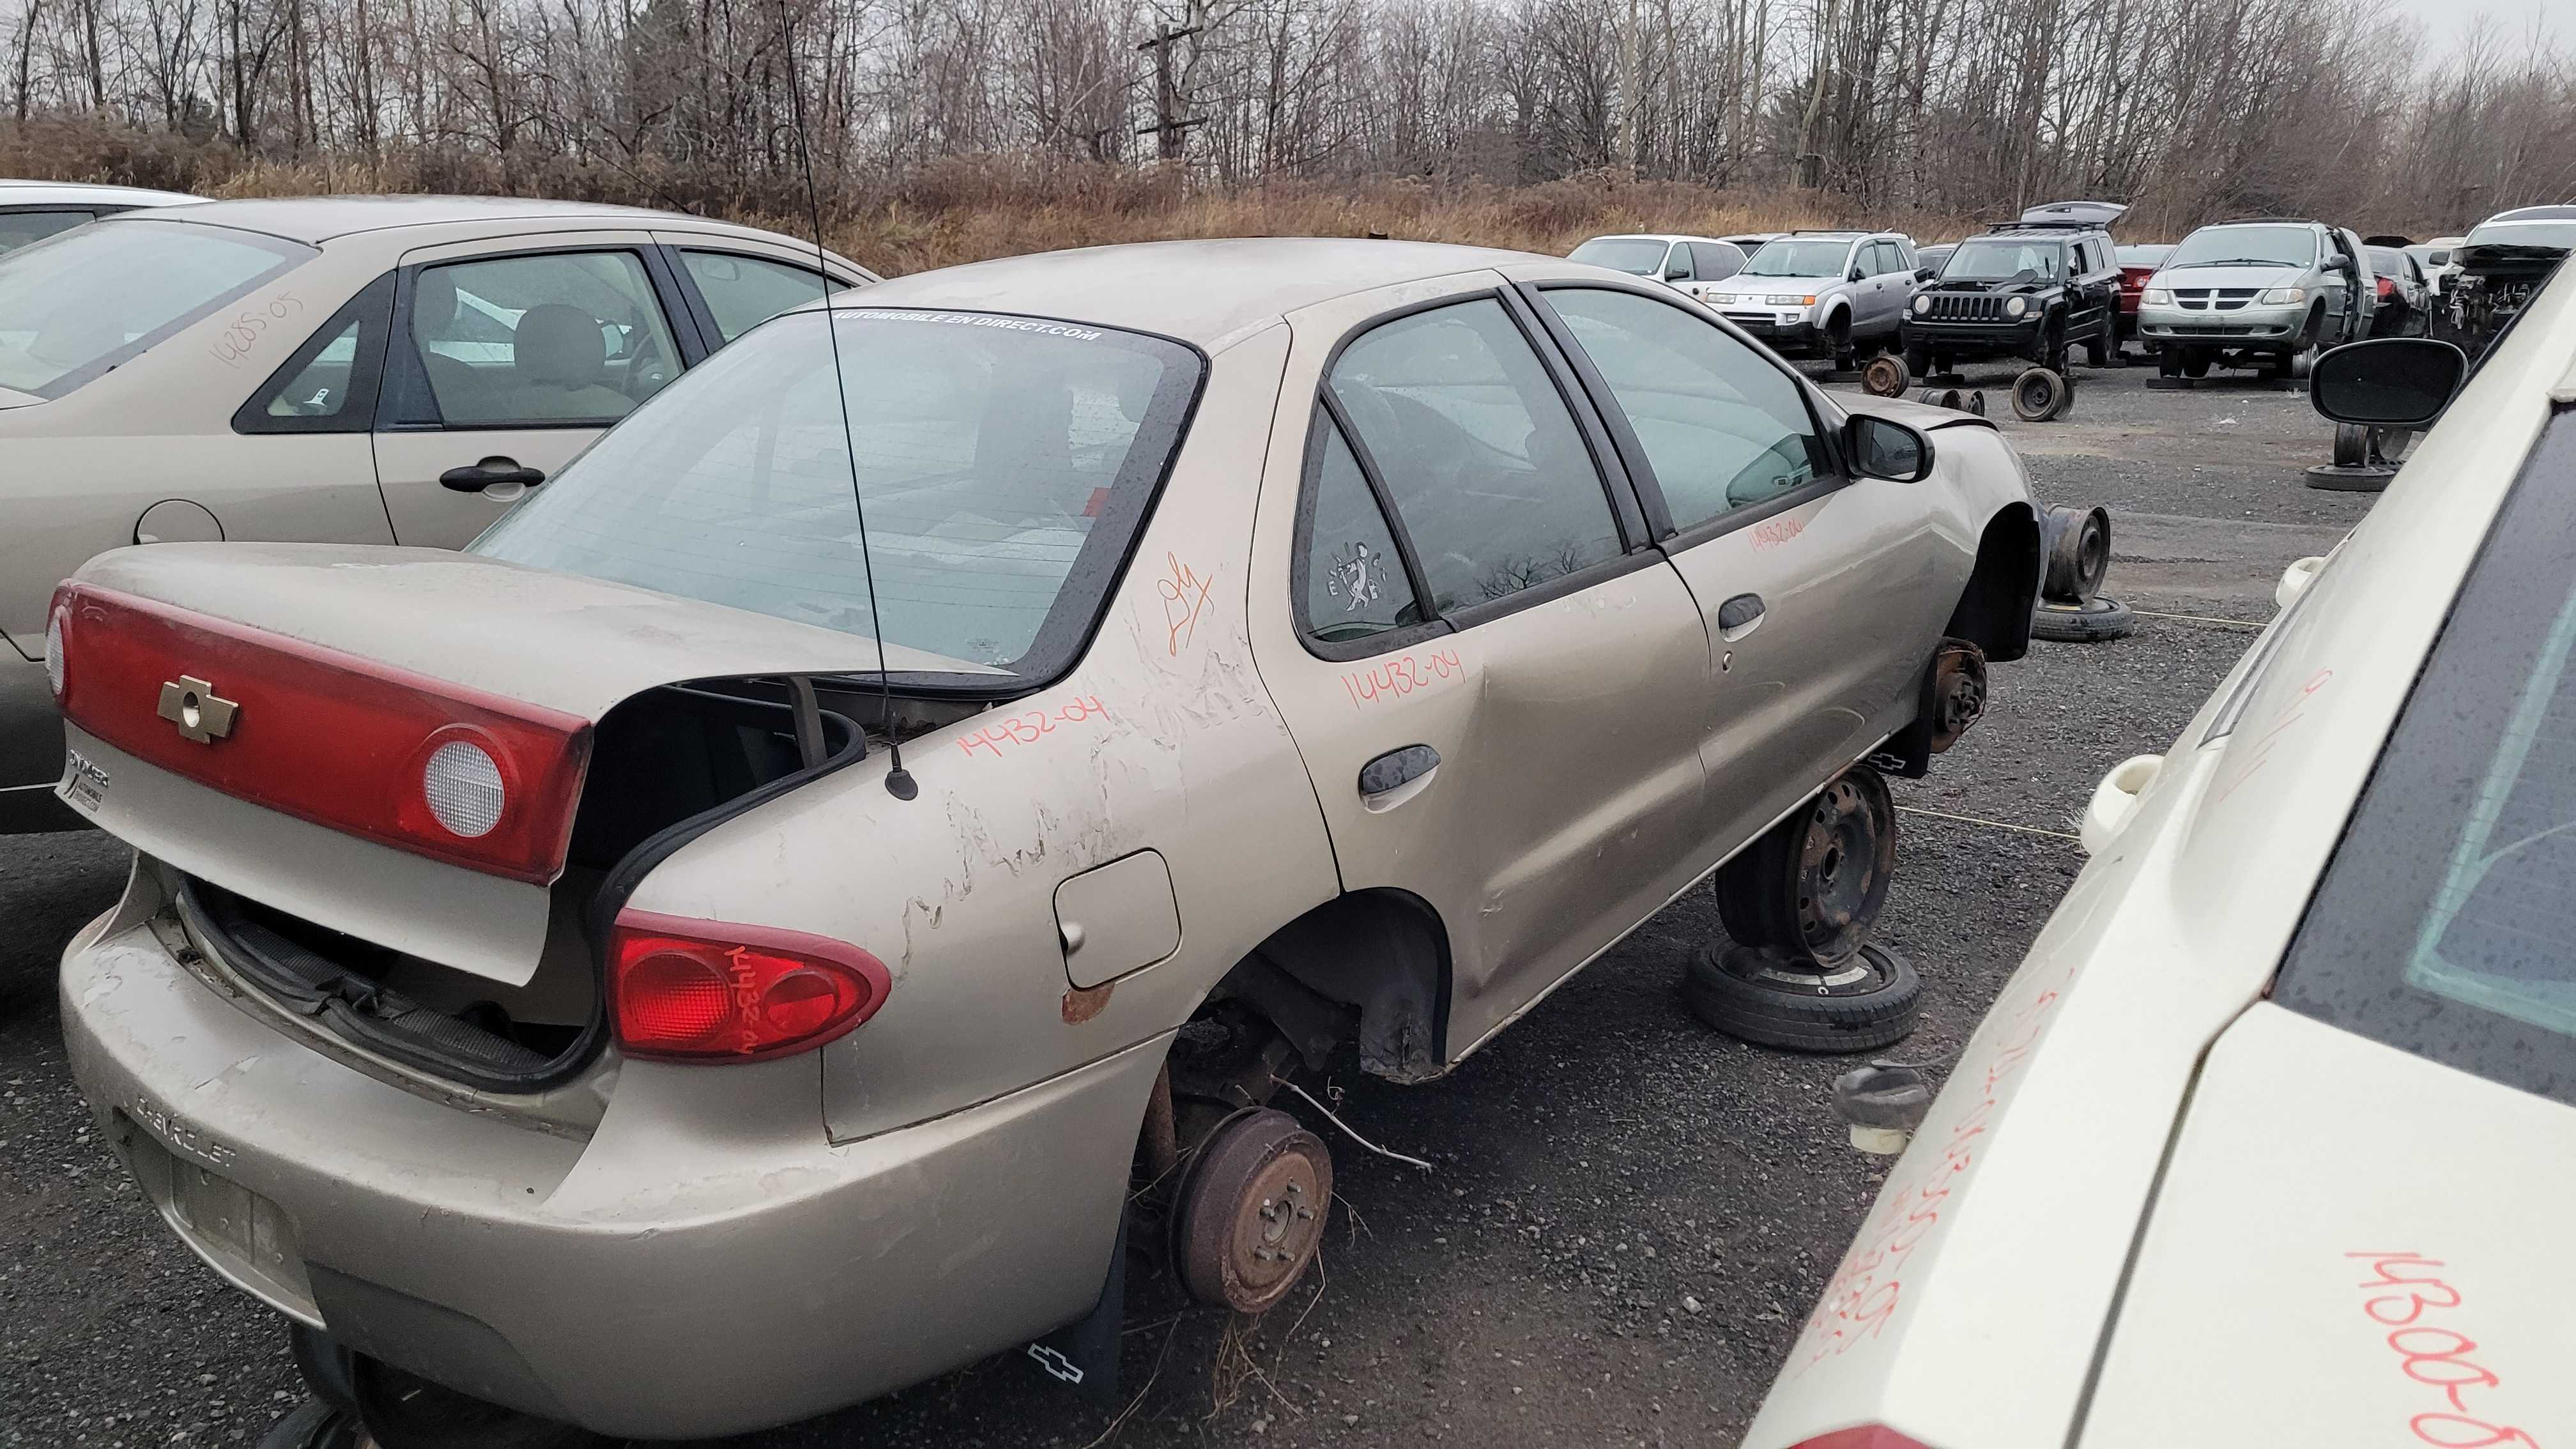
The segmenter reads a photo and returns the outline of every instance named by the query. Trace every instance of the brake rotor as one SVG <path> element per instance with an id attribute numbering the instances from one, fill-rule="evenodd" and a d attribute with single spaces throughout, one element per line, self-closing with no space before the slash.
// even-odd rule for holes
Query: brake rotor
<path id="1" fill-rule="evenodd" d="M 1317 1254 L 1331 1199 L 1332 1168 L 1325 1144 L 1283 1112 L 1265 1109 L 1241 1114 L 1218 1129 L 1201 1148 L 1183 1192 L 1177 1246 L 1182 1278 L 1195 1297 L 1248 1314 L 1262 1313 L 1285 1296 Z"/>
<path id="2" fill-rule="evenodd" d="M 1796 917 L 1811 959 L 1825 967 L 1841 966 L 1857 952 L 1879 913 L 1895 864 L 1895 835 L 1892 800 L 1876 771 L 1857 767 L 1837 778 L 1812 804 L 1797 863 Z"/>
<path id="3" fill-rule="evenodd" d="M 1972 642 L 1946 638 L 1936 651 L 1931 691 L 1933 718 L 1929 747 L 1934 754 L 1949 750 L 1981 716 L 1987 697 L 1987 666 L 1982 650 Z"/>

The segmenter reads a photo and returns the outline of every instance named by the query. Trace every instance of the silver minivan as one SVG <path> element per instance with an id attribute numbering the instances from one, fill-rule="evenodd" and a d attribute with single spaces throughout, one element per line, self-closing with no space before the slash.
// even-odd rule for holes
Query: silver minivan
<path id="1" fill-rule="evenodd" d="M 2272 378 L 2304 377 L 2314 355 L 2325 349 L 2369 336 L 2376 307 L 2376 280 L 2363 243 L 2353 231 L 2310 220 L 2272 218 L 2227 222 L 2199 228 L 2175 248 L 2143 290 L 2136 334 L 2157 355 L 2163 376 L 2199 378 L 2215 366 L 2253 369 Z"/>

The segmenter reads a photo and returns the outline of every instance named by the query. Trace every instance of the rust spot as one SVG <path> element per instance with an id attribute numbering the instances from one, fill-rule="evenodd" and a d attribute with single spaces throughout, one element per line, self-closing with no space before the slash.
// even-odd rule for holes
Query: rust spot
<path id="1" fill-rule="evenodd" d="M 1065 1025 L 1075 1025 L 1086 1022 L 1097 1016 L 1107 1005 L 1115 985 L 1114 981 L 1092 988 L 1068 990 L 1062 998 L 1061 1015 Z"/>

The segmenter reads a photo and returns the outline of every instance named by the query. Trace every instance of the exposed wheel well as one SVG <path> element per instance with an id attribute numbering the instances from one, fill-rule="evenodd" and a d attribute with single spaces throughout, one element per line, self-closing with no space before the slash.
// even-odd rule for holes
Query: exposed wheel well
<path id="1" fill-rule="evenodd" d="M 1429 1080 L 1444 1073 L 1451 959 L 1445 929 L 1435 909 L 1412 894 L 1387 888 L 1344 893 L 1279 928 L 1229 971 L 1210 998 L 1210 1004 L 1240 1000 L 1278 1030 L 1312 1068 L 1345 1042 L 1356 1040 L 1364 1070 L 1397 1083 Z"/>
<path id="2" fill-rule="evenodd" d="M 2009 662 L 2026 656 L 2032 615 L 2041 580 L 2040 532 L 2034 508 L 2026 503 L 2014 503 L 1995 513 L 1983 532 L 1971 575 L 1945 630 L 1946 635 L 1976 642 L 1990 662 Z"/>

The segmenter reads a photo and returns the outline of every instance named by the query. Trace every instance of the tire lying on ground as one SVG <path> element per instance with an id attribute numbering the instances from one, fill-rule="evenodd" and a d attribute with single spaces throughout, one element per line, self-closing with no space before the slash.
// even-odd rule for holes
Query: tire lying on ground
<path id="1" fill-rule="evenodd" d="M 2126 605 L 2108 596 L 2098 596 L 2079 605 L 2043 600 L 2033 611 L 2032 638 L 2057 642 L 2101 642 L 2125 637 L 2136 631 L 2136 617 Z"/>
<path id="2" fill-rule="evenodd" d="M 354 1415 L 318 1399 L 311 1399 L 299 1406 L 271 1427 L 258 1443 L 257 1449 L 366 1449 L 370 1442 Z"/>
<path id="3" fill-rule="evenodd" d="M 2034 367 L 2021 373 L 2014 381 L 2011 395 L 2014 412 L 2021 420 L 2034 422 L 2052 420 L 2064 415 L 2071 402 L 2071 388 L 2063 375 L 2043 367 Z"/>
<path id="4" fill-rule="evenodd" d="M 1826 968 L 1793 960 L 1773 950 L 1730 944 L 1705 948 L 1689 963 L 1681 989 L 1686 1003 L 1705 1024 L 1757 1045 L 1816 1052 L 1857 1052 L 1886 1046 L 1909 1035 L 1919 1020 L 1922 990 L 1919 976 L 1903 955 L 1871 942 L 1841 967 Z"/>

